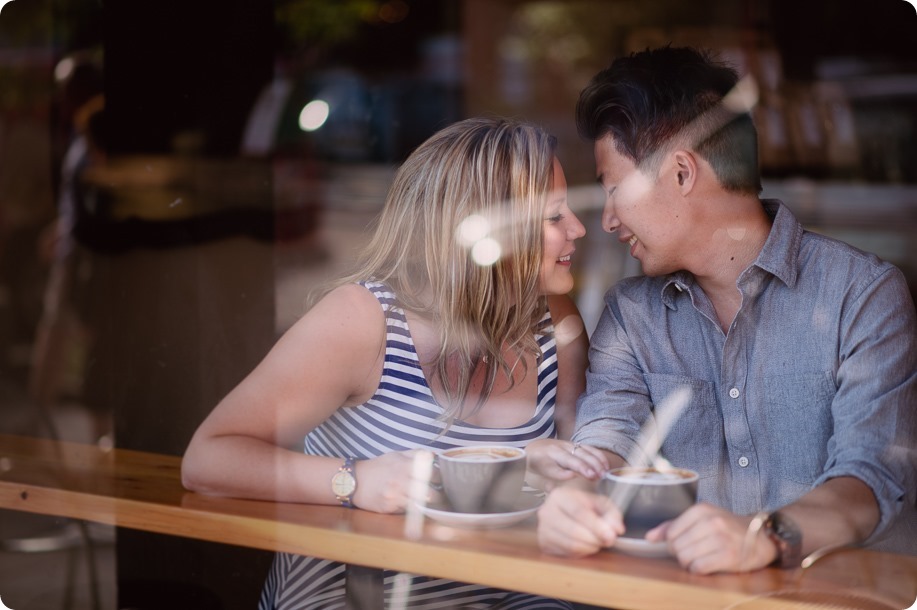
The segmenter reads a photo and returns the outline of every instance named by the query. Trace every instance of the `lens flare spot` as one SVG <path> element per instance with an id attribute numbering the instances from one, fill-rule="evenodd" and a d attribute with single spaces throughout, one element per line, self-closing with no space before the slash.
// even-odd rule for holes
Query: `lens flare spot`
<path id="1" fill-rule="evenodd" d="M 487 237 L 476 242 L 471 250 L 471 255 L 474 262 L 481 266 L 491 266 L 499 260 L 502 252 L 500 245 L 495 239 Z"/>
<path id="2" fill-rule="evenodd" d="M 735 86 L 723 99 L 723 105 L 729 110 L 738 114 L 751 111 L 755 106 L 759 99 L 759 89 L 757 83 L 754 78 L 749 75 L 739 80 Z"/>
<path id="3" fill-rule="evenodd" d="M 487 237 L 491 229 L 490 223 L 485 217 L 475 214 L 469 216 L 461 222 L 458 228 L 458 237 L 461 243 L 466 246 L 472 246 L 481 240 Z"/>
<path id="4" fill-rule="evenodd" d="M 68 57 L 61 60 L 54 68 L 54 78 L 59 83 L 63 83 L 72 76 L 76 66 L 75 60 L 71 57 Z M 0 8 L 2 8 L 2 2 L 0 2 Z"/>
<path id="5" fill-rule="evenodd" d="M 299 125 L 302 130 L 309 132 L 314 131 L 322 127 L 328 118 L 330 111 L 328 103 L 323 100 L 318 99 L 312 101 L 305 105 L 299 115 Z"/>

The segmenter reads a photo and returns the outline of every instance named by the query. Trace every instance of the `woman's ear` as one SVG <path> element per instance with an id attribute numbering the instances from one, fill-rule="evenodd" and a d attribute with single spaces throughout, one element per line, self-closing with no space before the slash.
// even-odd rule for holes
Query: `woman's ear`
<path id="1" fill-rule="evenodd" d="M 678 150 L 673 153 L 673 159 L 675 167 L 675 179 L 677 182 L 677 187 L 684 196 L 692 190 L 698 178 L 698 167 L 697 160 L 693 153 L 683 150 Z"/>

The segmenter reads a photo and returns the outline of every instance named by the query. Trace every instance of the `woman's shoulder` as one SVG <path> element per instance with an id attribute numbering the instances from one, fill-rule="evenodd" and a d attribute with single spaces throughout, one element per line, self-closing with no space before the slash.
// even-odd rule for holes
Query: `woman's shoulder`
<path id="1" fill-rule="evenodd" d="M 380 300 L 385 297 L 388 291 L 376 285 L 365 283 L 346 283 L 331 289 L 315 304 L 314 308 L 324 310 L 330 313 L 347 313 L 358 312 L 381 311 Z"/>
<path id="2" fill-rule="evenodd" d="M 384 352 L 386 329 L 383 311 L 373 294 L 359 284 L 347 284 L 333 288 L 309 309 L 280 339 L 271 351 L 269 367 L 285 373 L 283 377 L 298 393 L 311 387 L 320 388 L 328 395 L 334 394 L 341 404 L 353 397 L 361 397 L 372 394 L 374 380 L 378 379 L 377 372 L 381 371 L 381 356 Z"/>
<path id="3" fill-rule="evenodd" d="M 349 283 L 335 287 L 322 296 L 298 322 L 295 326 L 306 327 L 326 326 L 326 330 L 334 329 L 336 334 L 358 337 L 375 328 L 384 327 L 384 312 L 377 297 L 369 288 L 357 283 Z"/>
<path id="4" fill-rule="evenodd" d="M 548 309 L 555 326 L 568 317 L 572 316 L 581 320 L 581 314 L 574 300 L 567 294 L 561 295 L 548 295 L 547 300 Z"/>
<path id="5" fill-rule="evenodd" d="M 588 338 L 583 320 L 575 301 L 568 295 L 552 295 L 547 298 L 549 311 L 554 329 L 554 334 L 559 350 L 563 351 L 567 348 L 575 347 L 578 352 L 584 352 L 588 347 Z"/>

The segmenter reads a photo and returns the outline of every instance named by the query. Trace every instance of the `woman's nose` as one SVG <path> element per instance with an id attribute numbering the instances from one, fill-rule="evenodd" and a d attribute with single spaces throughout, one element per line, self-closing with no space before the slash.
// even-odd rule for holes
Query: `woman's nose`
<path id="1" fill-rule="evenodd" d="M 568 227 L 568 237 L 571 241 L 583 237 L 586 233 L 585 226 L 581 222 L 576 215 L 571 213 L 571 221 Z"/>

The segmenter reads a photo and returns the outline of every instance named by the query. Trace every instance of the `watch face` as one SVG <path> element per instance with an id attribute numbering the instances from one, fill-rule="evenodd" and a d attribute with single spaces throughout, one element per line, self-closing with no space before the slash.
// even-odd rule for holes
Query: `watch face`
<path id="1" fill-rule="evenodd" d="M 339 471 L 332 477 L 332 489 L 335 494 L 340 497 L 345 497 L 351 495 L 355 489 L 356 482 L 351 472 Z"/>

